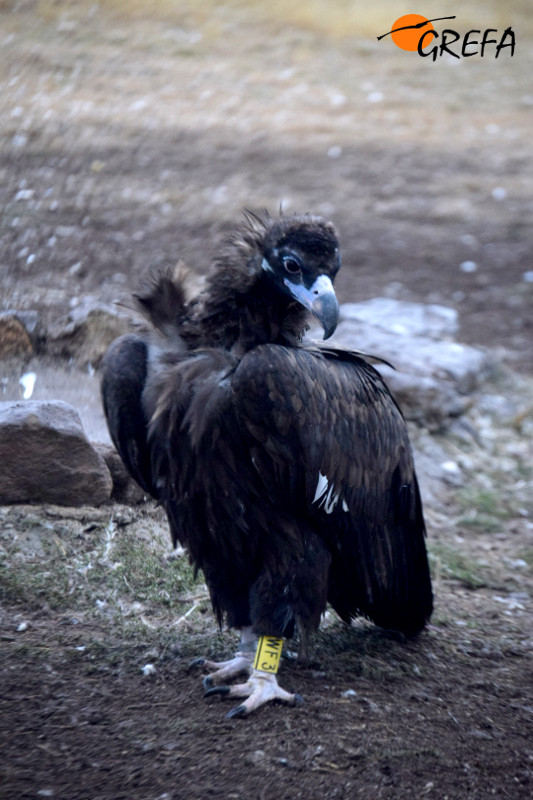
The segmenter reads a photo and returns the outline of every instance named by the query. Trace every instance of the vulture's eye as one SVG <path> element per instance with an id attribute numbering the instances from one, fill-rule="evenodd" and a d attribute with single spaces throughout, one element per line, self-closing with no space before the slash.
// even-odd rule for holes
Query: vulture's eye
<path id="1" fill-rule="evenodd" d="M 300 272 L 300 265 L 296 259 L 286 255 L 283 259 L 283 265 L 286 271 L 291 274 L 296 274 Z"/>

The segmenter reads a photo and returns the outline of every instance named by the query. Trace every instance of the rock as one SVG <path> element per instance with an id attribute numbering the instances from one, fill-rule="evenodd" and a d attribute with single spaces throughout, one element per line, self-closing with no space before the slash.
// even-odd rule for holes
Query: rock
<path id="1" fill-rule="evenodd" d="M 0 359 L 11 358 L 29 357 L 41 349 L 44 336 L 38 311 L 25 311 L 7 310 L 0 313 Z"/>
<path id="2" fill-rule="evenodd" d="M 134 479 L 130 476 L 119 455 L 114 447 L 101 443 L 94 443 L 94 448 L 104 459 L 111 475 L 113 483 L 112 499 L 119 503 L 127 505 L 136 505 L 144 502 L 147 496 L 145 492 Z"/>
<path id="3" fill-rule="evenodd" d="M 256 766 L 264 764 L 266 758 L 266 754 L 264 750 L 259 749 L 245 755 L 245 762 L 251 765 Z"/>
<path id="4" fill-rule="evenodd" d="M 399 301 L 389 298 L 376 298 L 367 302 L 343 304 L 340 310 L 340 321 L 331 343 L 358 350 L 386 359 L 395 369 L 378 364 L 376 368 L 380 371 L 407 418 L 435 430 L 447 427 L 452 419 L 464 413 L 471 404 L 470 394 L 477 389 L 491 369 L 490 359 L 484 351 L 450 340 L 457 330 L 457 313 L 452 309 L 437 305 L 428 305 Z"/>
<path id="5" fill-rule="evenodd" d="M 57 324 L 48 331 L 46 352 L 53 356 L 74 359 L 80 366 L 90 364 L 94 366 L 98 366 L 107 348 L 115 338 L 131 330 L 132 316 L 117 310 L 114 306 L 98 302 L 89 298 L 70 312 L 66 320 Z"/>
<path id="6" fill-rule="evenodd" d="M 377 369 L 383 376 L 400 407 L 406 419 L 426 426 L 431 430 L 439 430 L 443 425 L 464 412 L 468 405 L 467 399 L 459 395 L 450 384 L 444 381 L 439 381 L 432 377 L 426 377 L 413 373 L 407 374 L 382 365 L 375 365 Z"/>
<path id="7" fill-rule="evenodd" d="M 0 462 L 2 466 L 0 473 L 0 503 L 44 502 L 70 506 L 99 505 L 109 499 L 112 489 L 112 479 L 103 457 L 95 451 L 85 436 L 78 413 L 72 406 L 60 401 L 44 402 L 30 401 L 0 402 Z"/>
<path id="8" fill-rule="evenodd" d="M 432 377 L 439 381 L 445 381 L 460 394 L 468 394 L 475 390 L 488 372 L 489 362 L 486 354 L 480 350 L 457 342 L 428 340 L 424 337 L 397 333 L 392 335 L 379 328 L 350 321 L 340 324 L 331 341 L 347 346 L 355 347 L 390 361 L 397 371 L 422 377 Z"/>
<path id="9" fill-rule="evenodd" d="M 373 326 L 392 334 L 398 334 L 402 336 L 417 336 L 437 340 L 454 337 L 458 331 L 458 315 L 455 309 L 435 304 L 425 304 L 395 300 L 391 298 L 378 297 L 365 302 L 342 304 L 340 311 L 340 322 L 350 321 Z"/>
<path id="10" fill-rule="evenodd" d="M 33 346 L 29 335 L 23 323 L 18 319 L 14 313 L 9 311 L 0 313 L 0 359 L 20 357 L 30 357 L 33 353 Z"/>

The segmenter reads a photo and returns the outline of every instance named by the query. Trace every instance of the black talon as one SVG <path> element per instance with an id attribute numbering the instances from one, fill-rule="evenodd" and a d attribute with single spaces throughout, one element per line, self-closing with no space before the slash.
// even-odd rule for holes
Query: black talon
<path id="1" fill-rule="evenodd" d="M 205 663 L 205 658 L 199 658 L 195 659 L 189 663 L 188 668 L 189 670 L 197 666 L 203 666 Z"/>
<path id="2" fill-rule="evenodd" d="M 203 684 L 204 689 L 209 689 L 214 686 L 212 676 L 208 675 L 204 677 L 202 682 Z"/>
<path id="3" fill-rule="evenodd" d="M 304 702 L 304 698 L 299 694 L 295 694 L 294 697 L 293 701 L 295 706 L 298 706 L 303 704 Z"/>
<path id="4" fill-rule="evenodd" d="M 232 709 L 226 714 L 225 719 L 231 719 L 235 717 L 242 716 L 246 716 L 246 707 L 242 704 Z"/>
<path id="5" fill-rule="evenodd" d="M 208 689 L 204 694 L 204 698 L 205 698 L 219 694 L 220 695 L 227 695 L 230 691 L 230 686 L 215 686 Z"/>

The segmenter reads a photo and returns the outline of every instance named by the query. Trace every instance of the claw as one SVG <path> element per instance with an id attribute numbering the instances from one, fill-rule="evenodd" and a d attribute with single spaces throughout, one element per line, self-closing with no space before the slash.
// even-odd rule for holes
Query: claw
<path id="1" fill-rule="evenodd" d="M 188 666 L 188 670 L 190 670 L 198 666 L 203 666 L 206 662 L 205 658 L 201 657 L 200 657 L 191 661 Z"/>
<path id="2" fill-rule="evenodd" d="M 305 702 L 303 696 L 296 692 L 293 696 L 294 704 L 296 706 L 301 705 Z"/>
<path id="3" fill-rule="evenodd" d="M 216 695 L 226 695 L 230 693 L 230 686 L 214 686 L 210 688 L 206 688 L 206 684 L 204 679 L 204 687 L 206 690 L 204 694 L 204 698 Z"/>
<path id="4" fill-rule="evenodd" d="M 231 719 L 235 717 L 241 716 L 245 716 L 247 712 L 246 713 L 246 708 L 244 704 L 235 707 L 228 712 L 225 716 L 226 719 Z"/>

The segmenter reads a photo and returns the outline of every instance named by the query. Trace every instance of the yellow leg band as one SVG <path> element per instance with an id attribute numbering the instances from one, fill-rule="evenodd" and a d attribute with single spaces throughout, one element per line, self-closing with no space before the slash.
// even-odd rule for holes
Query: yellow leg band
<path id="1" fill-rule="evenodd" d="M 279 666 L 282 651 L 283 639 L 275 637 L 261 636 L 258 641 L 253 668 L 268 673 L 273 674 L 277 673 Z"/>

